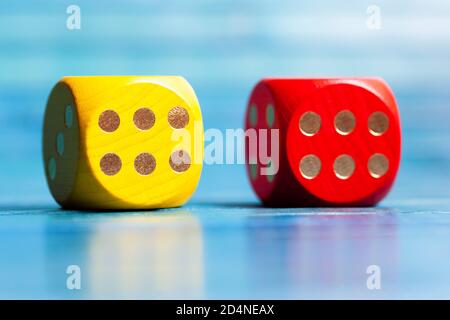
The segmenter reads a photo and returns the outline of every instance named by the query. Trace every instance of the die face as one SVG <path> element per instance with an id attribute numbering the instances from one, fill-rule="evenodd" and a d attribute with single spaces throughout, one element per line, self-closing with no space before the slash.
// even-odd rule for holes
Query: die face
<path id="1" fill-rule="evenodd" d="M 199 153 L 194 144 L 195 124 L 201 125 L 201 115 L 198 107 L 191 106 L 174 91 L 158 84 L 144 83 L 126 84 L 126 95 L 114 93 L 99 103 L 87 126 L 85 139 L 87 156 L 92 173 L 104 188 L 116 198 L 138 205 L 149 206 L 165 206 L 173 202 L 178 204 L 193 193 L 200 175 L 202 156 L 198 159 Z M 191 139 L 184 144 L 178 141 L 182 134 L 188 134 Z M 202 127 L 196 130 L 204 131 Z"/>
<path id="2" fill-rule="evenodd" d="M 275 106 L 275 102 L 268 88 L 263 83 L 259 83 L 255 88 L 249 100 L 245 122 L 245 126 L 246 130 L 251 129 L 252 131 L 253 141 L 246 140 L 246 153 L 247 173 L 254 191 L 263 201 L 268 201 L 276 187 L 279 174 L 273 174 L 269 170 L 268 174 L 262 174 L 262 168 L 269 169 L 269 165 L 262 162 L 259 154 L 267 155 L 271 155 L 272 151 L 271 138 L 272 130 L 279 130 L 280 122 L 279 115 Z"/>
<path id="3" fill-rule="evenodd" d="M 289 165 L 298 182 L 314 197 L 328 205 L 373 205 L 384 197 L 394 182 L 399 166 L 401 147 L 400 122 L 396 105 L 387 104 L 382 96 L 391 94 L 387 88 L 379 95 L 369 90 L 364 86 L 343 83 L 325 86 L 303 100 L 297 107 L 289 124 L 286 140 Z"/>
<path id="4" fill-rule="evenodd" d="M 65 83 L 59 82 L 52 90 L 48 100 L 44 118 L 43 141 L 43 157 L 46 177 L 49 188 L 55 199 L 58 203 L 62 204 L 70 198 L 76 182 L 79 154 L 79 123 L 76 108 L 75 100 L 71 90 Z"/>
<path id="5" fill-rule="evenodd" d="M 75 207 L 101 209 L 131 209 L 176 207 L 186 202 L 194 192 L 201 174 L 203 155 L 203 127 L 200 107 L 193 91 L 188 82 L 179 77 L 155 77 L 102 76 L 98 77 L 69 77 L 62 79 L 73 93 L 79 127 L 79 152 L 77 172 L 71 196 L 63 205 L 67 207 Z"/>

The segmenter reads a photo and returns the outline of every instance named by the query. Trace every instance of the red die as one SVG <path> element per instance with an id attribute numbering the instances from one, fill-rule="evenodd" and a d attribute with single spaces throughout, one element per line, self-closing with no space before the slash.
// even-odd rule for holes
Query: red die
<path id="1" fill-rule="evenodd" d="M 376 204 L 388 193 L 395 179 L 399 166 L 401 150 L 401 134 L 399 112 L 392 92 L 383 80 L 375 78 L 331 78 L 329 79 L 265 79 L 259 82 L 251 94 L 246 117 L 246 155 L 248 174 L 253 188 L 264 204 L 271 206 L 367 206 Z M 251 133 L 253 127 L 257 133 Z"/>

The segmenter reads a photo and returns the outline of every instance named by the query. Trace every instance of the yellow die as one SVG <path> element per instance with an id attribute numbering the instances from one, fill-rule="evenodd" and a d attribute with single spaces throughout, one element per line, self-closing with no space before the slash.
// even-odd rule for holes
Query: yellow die
<path id="1" fill-rule="evenodd" d="M 110 209 L 134 209 L 175 207 L 184 204 L 194 192 L 201 174 L 203 157 L 203 127 L 201 111 L 193 89 L 184 78 L 173 76 L 84 76 L 80 77 L 65 77 L 59 81 L 53 89 L 48 100 L 45 115 L 43 141 L 43 151 L 47 181 L 52 195 L 61 206 L 68 208 Z"/>

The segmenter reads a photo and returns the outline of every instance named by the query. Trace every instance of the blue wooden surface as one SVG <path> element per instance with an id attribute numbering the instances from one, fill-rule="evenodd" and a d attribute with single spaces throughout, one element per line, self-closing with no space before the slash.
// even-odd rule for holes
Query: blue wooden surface
<path id="1" fill-rule="evenodd" d="M 347 1 L 338 5 L 331 1 L 216 0 L 178 1 L 76 1 L 82 11 L 82 30 L 70 31 L 65 28 L 67 1 L 1 1 L 0 8 L 0 215 L 0 298 L 364 298 L 450 298 L 450 127 L 450 5 L 439 1 L 376 1 L 382 11 L 382 28 L 376 31 L 366 28 L 366 9 L 373 1 Z M 243 166 L 237 165 L 205 166 L 199 187 L 191 202 L 185 208 L 149 212 L 95 213 L 64 212 L 57 209 L 46 188 L 40 154 L 42 119 L 46 98 L 52 86 L 61 76 L 80 74 L 179 74 L 185 76 L 195 88 L 201 104 L 206 128 L 238 128 L 242 126 L 245 106 L 249 91 L 259 78 L 270 75 L 305 76 L 375 75 L 384 77 L 395 91 L 401 112 L 404 142 L 401 168 L 395 188 L 377 209 L 268 209 L 260 207 L 248 184 Z M 67 291 L 65 268 L 71 264 L 80 265 L 82 272 L 82 290 Z M 382 272 L 382 290 L 372 292 L 366 288 L 366 267 L 373 264 L 379 265 Z"/>

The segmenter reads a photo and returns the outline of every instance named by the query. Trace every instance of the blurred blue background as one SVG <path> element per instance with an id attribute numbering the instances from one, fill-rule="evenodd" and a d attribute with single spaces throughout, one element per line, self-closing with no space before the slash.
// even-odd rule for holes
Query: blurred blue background
<path id="1" fill-rule="evenodd" d="M 128 74 L 165 74 L 183 75 L 191 82 L 201 103 L 206 128 L 237 128 L 242 126 L 245 107 L 251 89 L 258 79 L 267 76 L 380 76 L 386 79 L 396 94 L 401 112 L 404 137 L 403 164 L 399 181 L 392 195 L 401 198 L 429 196 L 436 192 L 450 194 L 450 185 L 441 179 L 450 172 L 450 132 L 449 125 L 450 107 L 450 3 L 436 0 L 426 1 L 347 1 L 336 4 L 332 1 L 262 0 L 234 1 L 114 1 L 1 1 L 0 8 L 0 139 L 1 178 L 0 191 L 2 201 L 51 202 L 44 178 L 41 160 L 41 132 L 46 99 L 54 83 L 63 75 Z M 206 166 L 195 199 L 220 198 L 223 189 L 234 200 L 255 199 L 247 183 L 243 166 Z M 67 6 L 77 4 L 81 10 L 81 30 L 66 29 Z M 381 9 L 381 29 L 367 28 L 367 7 L 376 4 Z M 417 161 L 424 162 L 426 170 L 410 168 Z M 241 179 L 225 179 L 230 171 Z M 435 180 L 432 185 L 424 185 L 431 175 Z M 413 190 L 401 188 L 411 185 L 410 178 L 416 186 Z"/>
<path id="2" fill-rule="evenodd" d="M 172 252 L 184 252 L 186 243 L 171 230 L 197 230 L 198 237 L 193 239 L 197 266 L 204 283 L 195 282 L 195 288 L 204 288 L 193 297 L 303 297 L 292 277 L 311 288 L 316 297 L 326 297 L 325 291 L 336 297 L 360 297 L 362 293 L 354 289 L 341 290 L 339 286 L 346 283 L 344 266 L 347 260 L 356 259 L 362 266 L 374 257 L 354 248 L 351 239 L 361 234 L 360 224 L 371 230 L 363 233 L 375 256 L 386 262 L 389 278 L 405 270 L 398 287 L 383 297 L 403 297 L 416 291 L 410 289 L 416 278 L 419 287 L 440 297 L 450 295 L 448 272 L 438 266 L 449 264 L 450 155 L 450 3 L 438 0 L 418 1 L 301 1 L 297 0 L 195 1 L 130 0 L 26 1 L 1 0 L 0 9 L 0 208 L 1 266 L 0 293 L 2 297 L 71 297 L 72 292 L 53 290 L 51 273 L 75 255 L 87 263 L 96 264 L 80 254 L 87 249 L 107 253 L 109 240 L 94 241 L 88 245 L 77 237 L 109 228 L 117 222 L 126 224 L 114 240 L 129 239 L 126 227 L 136 231 L 135 219 L 156 238 L 154 230 L 169 230 L 169 239 L 182 244 Z M 248 184 L 243 166 L 233 165 L 205 166 L 198 189 L 190 205 L 185 208 L 191 213 L 175 223 L 162 222 L 153 216 L 138 217 L 82 215 L 61 214 L 62 218 L 55 218 L 55 205 L 47 189 L 41 158 L 41 134 L 45 102 L 52 87 L 63 75 L 95 75 L 100 74 L 182 75 L 190 81 L 199 98 L 206 128 L 242 128 L 246 102 L 251 89 L 260 78 L 270 76 L 381 76 L 390 84 L 396 95 L 401 113 L 403 132 L 403 158 L 397 183 L 379 211 L 325 211 L 333 216 L 337 213 L 355 215 L 356 219 L 311 218 L 305 210 L 262 211 L 261 220 L 250 218 L 257 211 L 239 208 L 238 204 L 258 203 Z M 327 251 L 320 251 L 340 241 L 341 246 L 336 248 L 337 274 L 331 284 L 320 282 L 321 276 L 295 273 L 310 256 L 292 256 L 299 246 L 316 253 L 306 269 L 311 271 L 328 257 Z M 67 6 L 77 4 L 81 10 L 81 30 L 66 29 Z M 369 29 L 367 8 L 376 4 L 381 10 L 381 29 Z M 265 264 L 264 272 L 273 276 L 265 286 L 258 286 L 264 276 L 257 273 L 250 279 L 247 268 L 257 268 Z M 146 297 L 184 296 L 191 289 L 180 289 L 177 294 L 163 286 L 167 296 L 154 291 Z M 322 227 L 333 236 L 318 243 L 309 234 L 322 234 Z M 430 219 L 409 220 L 408 213 L 432 214 Z M 25 281 L 21 278 L 32 261 L 40 261 Z M 126 269 L 111 271 L 115 275 L 128 271 L 138 275 L 140 270 Z M 149 261 L 155 257 L 155 246 L 136 250 L 151 250 Z M 139 291 L 129 289 L 130 296 L 142 297 Z M 227 261 L 234 261 L 229 270 L 223 268 Z M 422 223 L 437 229 L 419 229 Z M 248 285 L 243 289 L 232 286 L 239 283 Z M 360 217 L 364 213 L 375 214 L 372 218 Z M 136 233 L 133 242 L 146 235 Z M 391 239 L 400 239 L 401 244 L 393 245 Z M 381 253 L 388 247 L 398 251 Z M 85 297 L 100 296 L 91 291 Z M 230 207 L 214 207 L 214 203 Z M 174 263 L 166 261 L 166 269 Z M 259 250 L 268 254 L 255 255 Z"/>

